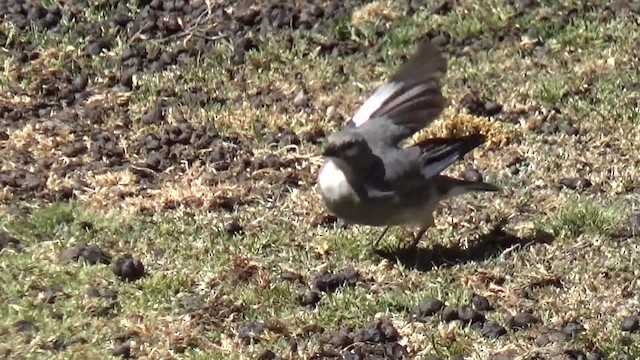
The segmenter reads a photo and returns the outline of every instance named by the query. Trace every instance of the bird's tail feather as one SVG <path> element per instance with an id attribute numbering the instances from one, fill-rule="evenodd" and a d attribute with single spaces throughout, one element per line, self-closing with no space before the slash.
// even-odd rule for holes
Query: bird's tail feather
<path id="1" fill-rule="evenodd" d="M 420 148 L 423 166 L 422 173 L 425 178 L 430 178 L 437 175 L 456 161 L 461 159 L 466 154 L 475 148 L 481 145 L 485 140 L 485 136 L 481 134 L 473 134 L 455 138 L 428 138 L 411 146 Z"/>
<path id="2" fill-rule="evenodd" d="M 438 191 L 443 198 L 449 198 L 471 192 L 497 192 L 502 190 L 499 186 L 481 181 L 475 182 L 458 179 L 442 175 L 438 175 L 433 178 L 437 186 Z"/>

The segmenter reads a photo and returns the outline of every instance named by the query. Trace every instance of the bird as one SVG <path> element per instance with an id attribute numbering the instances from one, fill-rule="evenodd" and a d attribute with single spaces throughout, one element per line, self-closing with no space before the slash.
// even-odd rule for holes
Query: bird
<path id="1" fill-rule="evenodd" d="M 419 228 L 410 244 L 410 248 L 415 248 L 428 229 L 434 225 L 433 213 L 443 200 L 471 192 L 497 192 L 502 189 L 496 185 L 482 181 L 474 182 L 453 178 L 440 173 L 486 141 L 486 135 L 473 134 L 456 137 L 435 137 L 422 140 L 406 146 L 407 140 L 434 121 L 448 104 L 448 100 L 442 95 L 441 82 L 447 71 L 447 61 L 434 44 L 427 40 L 421 43 L 414 54 L 387 80 L 366 99 L 345 126 L 327 136 L 322 154 L 323 161 L 317 176 L 317 183 L 322 203 L 329 212 L 347 223 L 385 228 L 372 244 L 374 249 L 392 225 Z"/>

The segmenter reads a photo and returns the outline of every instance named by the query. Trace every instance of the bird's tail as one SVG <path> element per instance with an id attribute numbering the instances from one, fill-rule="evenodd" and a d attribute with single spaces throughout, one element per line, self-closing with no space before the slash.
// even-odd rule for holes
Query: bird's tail
<path id="1" fill-rule="evenodd" d="M 425 178 L 430 178 L 437 175 L 456 161 L 461 159 L 469 152 L 482 144 L 486 139 L 484 135 L 480 134 L 472 134 L 455 138 L 428 138 L 411 146 L 420 148 L 422 163 L 423 161 L 422 173 Z"/>
<path id="2" fill-rule="evenodd" d="M 443 175 L 438 175 L 432 178 L 436 185 L 438 192 L 443 199 L 445 199 L 471 192 L 497 192 L 502 190 L 501 188 L 495 185 L 481 181 L 473 182 L 454 178 Z"/>

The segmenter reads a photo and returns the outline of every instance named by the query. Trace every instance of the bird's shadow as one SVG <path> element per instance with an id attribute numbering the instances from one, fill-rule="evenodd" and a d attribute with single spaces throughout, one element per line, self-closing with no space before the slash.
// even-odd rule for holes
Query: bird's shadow
<path id="1" fill-rule="evenodd" d="M 395 248 L 373 249 L 377 255 L 387 260 L 401 264 L 407 268 L 425 272 L 430 270 L 434 267 L 445 266 L 451 266 L 470 262 L 487 260 L 514 246 L 524 247 L 532 244 L 551 243 L 554 239 L 552 234 L 542 231 L 538 231 L 531 236 L 522 238 L 504 230 L 505 221 L 500 221 L 488 232 L 479 236 L 470 247 L 463 249 L 435 244 L 429 248 L 413 248 L 403 247 Z"/>

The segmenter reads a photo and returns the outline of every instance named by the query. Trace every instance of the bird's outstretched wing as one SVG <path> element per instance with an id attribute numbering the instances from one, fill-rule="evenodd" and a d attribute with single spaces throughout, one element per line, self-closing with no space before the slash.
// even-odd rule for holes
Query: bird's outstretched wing
<path id="1" fill-rule="evenodd" d="M 384 84 L 373 93 L 357 111 L 351 120 L 354 126 L 370 140 L 377 142 L 381 141 L 390 145 L 396 145 L 431 123 L 442 111 L 446 105 L 446 99 L 442 96 L 440 80 L 447 73 L 447 62 L 437 48 L 430 41 L 426 41 L 419 47 L 417 52 Z"/>

